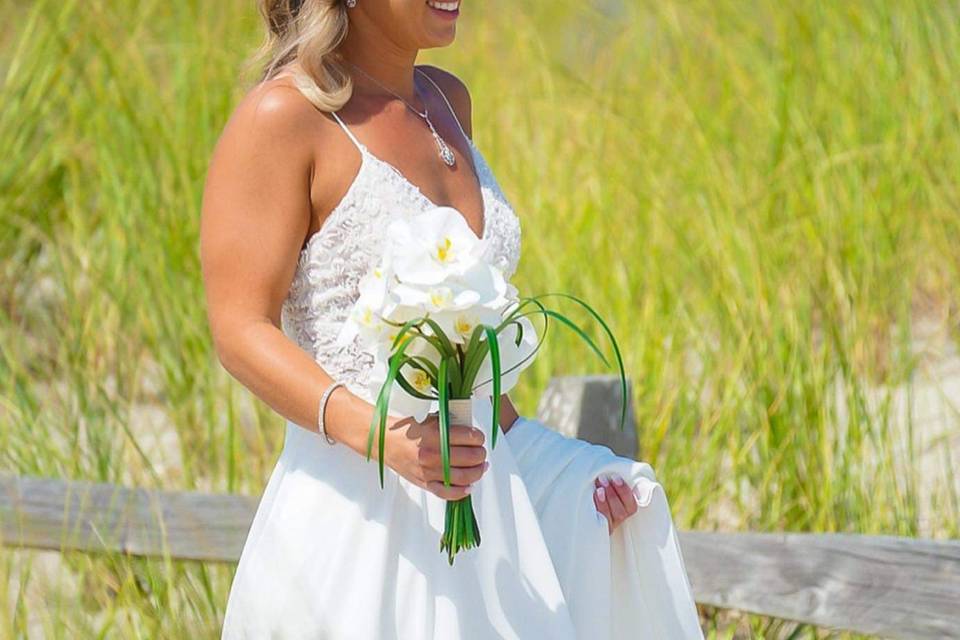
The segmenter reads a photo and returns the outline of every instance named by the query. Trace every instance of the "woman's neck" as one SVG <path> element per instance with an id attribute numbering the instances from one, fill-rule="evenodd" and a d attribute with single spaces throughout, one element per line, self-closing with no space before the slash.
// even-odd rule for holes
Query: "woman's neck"
<path id="1" fill-rule="evenodd" d="M 414 75 L 414 68 L 418 50 L 401 49 L 384 37 L 379 37 L 373 25 L 363 25 L 369 28 L 351 29 L 338 49 L 346 61 L 355 65 L 384 85 L 412 103 L 416 102 Z M 355 81 L 374 92 L 382 92 L 381 88 L 367 78 L 347 66 Z"/>

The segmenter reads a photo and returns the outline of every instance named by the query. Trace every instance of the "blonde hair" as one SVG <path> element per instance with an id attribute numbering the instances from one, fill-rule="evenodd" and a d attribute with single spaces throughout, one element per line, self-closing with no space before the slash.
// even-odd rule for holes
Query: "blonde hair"
<path id="1" fill-rule="evenodd" d="M 250 61 L 255 62 L 265 57 L 266 61 L 259 71 L 258 82 L 273 78 L 286 68 L 290 71 L 298 88 L 305 97 L 321 111 L 335 111 L 349 100 L 353 89 L 351 77 L 344 69 L 337 49 L 346 35 L 348 27 L 347 10 L 343 0 L 258 0 L 259 11 L 266 23 L 266 36 Z"/>

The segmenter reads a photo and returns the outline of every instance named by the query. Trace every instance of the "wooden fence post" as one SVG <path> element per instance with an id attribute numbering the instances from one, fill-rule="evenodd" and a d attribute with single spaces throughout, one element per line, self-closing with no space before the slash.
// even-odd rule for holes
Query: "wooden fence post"
<path id="1" fill-rule="evenodd" d="M 628 385 L 626 422 L 622 431 L 619 430 L 620 392 L 619 377 L 614 375 L 590 375 L 586 376 L 562 376 L 552 378 L 540 399 L 537 410 L 537 418 L 562 434 L 607 446 L 616 454 L 635 459 L 639 459 L 636 425 L 628 378 Z"/>

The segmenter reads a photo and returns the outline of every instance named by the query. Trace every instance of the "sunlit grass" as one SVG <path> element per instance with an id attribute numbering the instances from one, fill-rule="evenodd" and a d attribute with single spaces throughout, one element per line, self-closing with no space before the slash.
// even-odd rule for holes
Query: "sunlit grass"
<path id="1" fill-rule="evenodd" d="M 921 473 L 931 455 L 902 444 L 907 433 L 892 403 L 919 366 L 911 327 L 929 318 L 956 344 L 960 274 L 960 12 L 953 3 L 868 1 L 855 3 L 667 2 L 491 2 L 466 6 L 455 47 L 425 52 L 421 59 L 455 71 L 472 89 L 474 137 L 522 220 L 523 255 L 516 283 L 527 295 L 562 290 L 589 299 L 616 332 L 634 390 L 641 456 L 655 465 L 682 528 L 828 531 L 957 536 L 960 513 L 952 472 Z M 239 66 L 260 38 L 253 2 L 196 0 L 169 2 L 0 0 L 0 464 L 5 471 L 156 487 L 260 493 L 282 443 L 282 421 L 221 370 L 211 347 L 199 274 L 197 220 L 207 160 L 225 119 L 244 90 Z M 215 637 L 229 585 L 231 567 L 67 554 L 48 587 L 29 564 L 51 556 L 5 550 L 0 578 L 0 637 Z M 557 331 L 512 396 L 524 413 L 530 413 L 551 375 L 596 372 L 594 359 L 576 339 Z M 787 635 L 777 622 L 746 617 L 739 625 L 744 637 Z M 731 637 L 725 614 L 716 618 L 720 638 Z"/>

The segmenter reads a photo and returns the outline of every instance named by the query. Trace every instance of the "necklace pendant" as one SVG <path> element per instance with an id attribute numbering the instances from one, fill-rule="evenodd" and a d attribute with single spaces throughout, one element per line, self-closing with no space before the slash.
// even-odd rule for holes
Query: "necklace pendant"
<path id="1" fill-rule="evenodd" d="M 456 160 L 452 151 L 442 138 L 436 133 L 435 136 L 439 149 L 440 156 L 446 165 L 453 167 Z"/>

